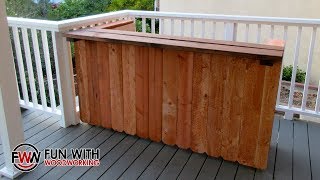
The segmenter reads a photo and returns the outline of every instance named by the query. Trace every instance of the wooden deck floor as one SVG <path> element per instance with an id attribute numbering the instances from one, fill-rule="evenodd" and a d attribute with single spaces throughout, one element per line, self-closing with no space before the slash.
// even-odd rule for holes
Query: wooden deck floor
<path id="1" fill-rule="evenodd" d="M 232 162 L 224 161 L 218 158 L 212 158 L 202 154 L 193 153 L 188 150 L 182 150 L 175 147 L 165 145 L 161 143 L 157 143 L 109 130 L 84 124 L 79 125 L 67 128 L 60 128 L 58 122 L 58 116 L 54 116 L 40 111 L 32 111 L 28 110 L 23 112 L 23 121 L 26 141 L 33 144 L 41 150 L 48 147 L 55 148 L 78 148 L 83 147 L 100 148 L 101 152 L 101 165 L 98 167 L 56 167 L 54 168 L 46 167 L 42 164 L 37 167 L 33 172 L 23 174 L 18 178 L 23 180 L 32 179 L 48 179 L 52 180 L 59 179 L 64 179 L 68 180 L 77 179 L 181 179 L 222 179 L 226 180 L 231 179 L 278 179 L 282 180 L 289 179 L 305 180 L 312 179 L 320 179 L 320 124 L 301 122 L 303 121 L 291 121 L 275 119 L 271 144 L 268 167 L 265 171 L 256 170 Z M 0 144 L 0 166 L 3 166 L 4 161 L 1 141 Z"/>

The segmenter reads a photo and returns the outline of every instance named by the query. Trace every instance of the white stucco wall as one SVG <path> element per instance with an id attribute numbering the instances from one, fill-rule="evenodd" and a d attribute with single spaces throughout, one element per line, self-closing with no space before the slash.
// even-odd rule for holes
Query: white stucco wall
<path id="1" fill-rule="evenodd" d="M 219 14 L 236 15 L 263 16 L 283 17 L 300 18 L 320 18 L 320 0 L 259 0 L 255 1 L 249 0 L 160 0 L 160 11 L 178 12 L 199 13 Z M 306 70 L 309 44 L 310 44 L 311 32 L 311 28 L 303 28 L 301 45 L 300 50 L 299 64 L 298 65 L 301 69 Z M 320 30 L 318 29 L 311 75 L 311 79 L 310 83 L 316 85 L 318 84 L 320 77 Z M 294 27 L 289 27 L 288 38 L 284 63 L 286 65 L 292 64 L 293 60 L 293 55 L 295 43 L 295 37 L 298 29 Z M 262 26 L 262 31 L 261 42 L 265 42 L 269 38 L 270 32 L 270 26 Z M 255 42 L 257 26 L 255 25 L 250 25 L 249 38 L 249 42 Z M 238 41 L 244 41 L 245 25 L 240 24 L 238 32 Z M 281 27 L 275 26 L 275 39 L 282 39 L 283 35 L 283 28 Z M 217 24 L 217 39 L 223 39 L 223 24 Z M 212 23 L 208 22 L 206 24 L 206 38 L 211 38 L 212 27 Z M 195 29 L 196 36 L 200 37 L 201 26 L 201 22 L 196 22 Z M 179 35 L 180 27 L 180 22 L 176 21 L 175 24 L 175 35 Z M 167 20 L 165 23 L 165 33 L 170 33 L 170 24 Z M 187 21 L 185 26 L 186 34 L 190 33 L 190 26 Z"/>

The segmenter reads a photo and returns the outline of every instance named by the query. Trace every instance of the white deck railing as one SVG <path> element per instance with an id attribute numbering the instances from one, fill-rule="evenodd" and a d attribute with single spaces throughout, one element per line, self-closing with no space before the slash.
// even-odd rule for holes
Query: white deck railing
<path id="1" fill-rule="evenodd" d="M 72 64 L 59 65 L 59 58 L 65 58 L 69 57 L 70 50 L 60 50 L 61 46 L 68 44 L 61 35 L 61 32 L 90 27 L 128 18 L 141 21 L 142 26 L 141 31 L 146 32 L 164 34 L 178 36 L 185 36 L 236 41 L 250 42 L 255 43 L 262 43 L 267 39 L 281 39 L 290 42 L 286 48 L 285 61 L 292 61 L 293 66 L 290 90 L 288 97 L 288 103 L 284 103 L 280 101 L 280 95 L 281 81 L 279 81 L 279 88 L 276 109 L 285 112 L 288 119 L 292 119 L 293 113 L 302 114 L 311 116 L 320 117 L 320 85 L 317 91 L 316 105 L 314 109 L 308 109 L 306 105 L 312 68 L 315 61 L 319 61 L 320 59 L 314 59 L 315 45 L 317 41 L 316 34 L 319 29 L 320 24 L 320 20 L 308 19 L 266 17 L 238 16 L 206 14 L 137 11 L 125 10 L 121 11 L 61 21 L 53 21 L 35 20 L 19 18 L 8 18 L 9 23 L 13 36 L 13 43 L 14 54 L 17 61 L 17 68 L 21 84 L 19 86 L 22 96 L 20 102 L 22 106 L 30 108 L 35 108 L 59 114 L 61 112 L 57 107 L 56 99 L 68 105 L 63 98 L 63 87 L 73 88 Z M 295 80 L 297 69 L 301 54 L 307 54 L 306 79 L 304 83 L 303 97 L 300 107 L 294 106 L 293 102 L 294 98 Z M 59 68 L 69 69 L 69 76 L 59 71 Z M 58 98 L 54 89 L 54 85 L 58 86 Z M 301 47 L 301 43 L 307 43 L 308 48 Z M 42 69 L 41 63 L 45 63 L 45 70 Z M 69 78 L 69 81 L 61 78 Z M 48 85 L 48 91 L 45 90 Z M 29 50 L 33 49 L 33 53 Z M 52 76 L 56 73 L 56 77 Z"/>

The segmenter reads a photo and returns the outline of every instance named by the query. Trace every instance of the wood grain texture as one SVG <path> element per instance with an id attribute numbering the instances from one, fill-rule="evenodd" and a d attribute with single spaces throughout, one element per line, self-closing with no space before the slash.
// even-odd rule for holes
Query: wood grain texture
<path id="1" fill-rule="evenodd" d="M 277 62 L 271 67 L 265 67 L 264 83 L 262 101 L 261 108 L 261 112 L 260 120 L 257 146 L 255 154 L 255 166 L 261 169 L 265 169 L 267 166 L 267 159 L 269 150 L 273 124 L 274 114 L 274 108 L 276 104 L 276 99 L 278 87 L 278 80 L 280 75 L 281 63 Z"/>
<path id="2" fill-rule="evenodd" d="M 123 81 L 122 66 L 122 62 L 121 57 L 122 51 L 121 44 L 109 44 L 109 61 L 110 79 L 110 83 L 111 105 L 111 116 L 112 128 L 122 133 L 123 129 Z"/>
<path id="3" fill-rule="evenodd" d="M 97 46 L 96 42 L 92 41 L 87 41 L 86 44 L 86 53 L 87 65 L 88 85 L 88 93 L 90 98 L 89 99 L 90 122 L 90 124 L 95 125 L 100 125 L 100 108 L 99 103 L 95 102 L 99 102 L 100 96 L 99 92 L 98 94 L 99 88 L 98 76 L 97 65 L 97 61 L 96 63 L 97 57 Z"/>
<path id="4" fill-rule="evenodd" d="M 178 97 L 178 69 L 179 63 L 176 59 L 178 56 L 178 52 L 173 50 L 164 49 L 163 52 L 163 104 L 162 127 L 162 141 L 167 144 L 172 145 L 176 144 L 176 126 L 177 119 Z"/>
<path id="5" fill-rule="evenodd" d="M 124 127 L 124 131 L 129 134 L 134 135 L 136 134 L 136 85 L 135 81 L 136 77 L 135 70 L 135 65 L 136 61 L 135 56 L 135 46 L 129 45 L 122 45 L 122 54 L 123 76 L 123 87 L 124 109 L 124 117 L 123 121 Z"/>
<path id="6" fill-rule="evenodd" d="M 192 115 L 192 87 L 193 65 L 193 53 L 191 52 L 180 52 L 177 61 L 179 61 L 178 88 L 178 111 L 176 139 L 176 143 L 178 147 L 186 149 L 190 147 L 191 141 L 191 131 L 192 125 L 191 127 Z"/>
<path id="7" fill-rule="evenodd" d="M 246 64 L 243 60 L 239 61 L 236 57 L 227 57 L 226 65 L 227 64 L 229 65 L 225 67 L 226 72 L 226 76 L 224 92 L 223 113 L 222 138 L 221 144 L 222 142 L 221 154 L 224 159 L 232 161 L 237 161 L 237 156 L 239 145 L 240 128 L 241 122 L 245 116 L 243 115 L 244 111 L 243 109 L 244 83 L 245 81 L 243 73 L 245 72 Z"/>
<path id="8" fill-rule="evenodd" d="M 149 138 L 154 141 L 161 141 L 169 145 L 176 145 L 181 148 L 188 149 L 201 153 L 206 153 L 211 156 L 222 157 L 226 160 L 237 161 L 242 164 L 262 169 L 266 167 L 269 146 L 281 63 L 280 59 L 276 59 L 271 66 L 261 65 L 258 56 L 246 56 L 229 53 L 220 54 L 214 51 L 207 53 L 202 52 L 143 46 L 138 46 L 134 44 L 125 44 L 88 41 L 76 41 L 76 68 L 79 81 L 80 115 L 82 120 L 90 124 L 97 125 L 145 138 Z"/>
<path id="9" fill-rule="evenodd" d="M 244 93 L 245 98 L 243 102 L 246 107 L 245 111 L 243 113 L 244 117 L 241 123 L 241 137 L 239 146 L 238 161 L 242 164 L 247 165 L 255 163 L 255 156 L 256 148 L 258 140 L 260 119 L 261 107 L 262 101 L 265 76 L 265 70 L 266 66 L 260 65 L 257 61 L 247 60 L 245 78 L 244 89 L 245 95 Z M 271 128 L 272 126 L 268 127 Z"/>
<path id="10" fill-rule="evenodd" d="M 219 157 L 221 153 L 222 130 L 223 120 L 223 112 L 224 94 L 225 88 L 226 72 L 224 67 L 226 67 L 226 56 L 218 55 L 213 55 L 210 62 L 209 87 L 209 97 L 207 131 L 207 138 L 211 140 L 208 141 L 208 148 L 207 152 L 210 156 Z"/>
<path id="11" fill-rule="evenodd" d="M 111 112 L 110 91 L 110 84 L 109 63 L 109 49 L 108 44 L 103 43 L 101 42 L 97 42 L 97 68 L 98 76 L 97 78 L 99 82 L 99 93 L 100 97 L 99 101 L 100 105 L 100 118 L 101 126 L 106 128 L 110 128 L 112 127 L 111 122 Z"/>
<path id="12" fill-rule="evenodd" d="M 137 129 L 136 127 L 137 135 L 144 138 L 148 138 L 149 130 L 149 94 L 148 96 L 149 90 L 149 66 L 148 62 L 149 58 L 148 52 L 149 54 L 149 49 L 146 47 L 141 47 L 137 46 L 136 48 L 136 52 L 135 56 L 136 60 L 136 77 L 135 75 L 136 81 L 136 121 Z"/>
<path id="13" fill-rule="evenodd" d="M 154 141 L 158 142 L 161 141 L 162 133 L 162 98 L 163 98 L 162 94 L 163 74 L 163 58 L 162 49 L 156 48 L 150 48 L 149 51 L 149 138 Z"/>
<path id="14" fill-rule="evenodd" d="M 79 92 L 79 99 L 80 113 L 80 117 L 81 121 L 88 123 L 90 122 L 90 111 L 88 111 L 89 107 L 89 99 L 90 97 L 88 93 L 88 81 L 87 68 L 87 64 L 86 51 L 83 49 L 86 49 L 86 40 L 83 40 L 75 42 L 75 57 L 77 61 L 76 61 L 77 81 Z"/>
<path id="15" fill-rule="evenodd" d="M 191 139 L 191 150 L 201 153 L 207 151 L 207 130 L 208 110 L 209 96 L 208 98 L 209 90 L 209 79 L 211 54 L 205 54 L 195 53 L 194 56 L 193 80 L 192 89 L 192 95 L 193 97 L 192 102 L 192 106 Z"/>

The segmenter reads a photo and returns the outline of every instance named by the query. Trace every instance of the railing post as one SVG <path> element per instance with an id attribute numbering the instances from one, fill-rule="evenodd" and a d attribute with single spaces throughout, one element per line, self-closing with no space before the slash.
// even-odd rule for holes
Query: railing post
<path id="1" fill-rule="evenodd" d="M 4 155 L 3 156 L 5 160 L 5 166 L 0 170 L 0 174 L 12 179 L 16 177 L 22 173 L 16 170 L 14 166 L 11 161 L 12 151 L 17 145 L 24 142 L 24 137 L 21 117 L 21 113 L 19 105 L 17 85 L 16 76 L 12 54 L 12 50 L 10 44 L 9 33 L 6 15 L 5 1 L 0 1 L 0 42 L 0 52 L 1 56 L 0 61 L 0 131 L 2 142 L 2 146 Z"/>
<path id="2" fill-rule="evenodd" d="M 286 111 L 284 115 L 284 119 L 289 120 L 293 120 L 294 113 L 291 111 Z"/>
<path id="3" fill-rule="evenodd" d="M 63 127 L 67 127 L 71 125 L 77 125 L 80 121 L 77 115 L 76 111 L 75 94 L 74 83 L 73 70 L 71 52 L 70 43 L 63 37 L 61 32 L 53 32 L 53 42 L 55 54 L 55 59 L 57 75 L 58 88 L 62 117 L 59 124 Z"/>

